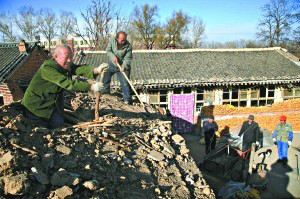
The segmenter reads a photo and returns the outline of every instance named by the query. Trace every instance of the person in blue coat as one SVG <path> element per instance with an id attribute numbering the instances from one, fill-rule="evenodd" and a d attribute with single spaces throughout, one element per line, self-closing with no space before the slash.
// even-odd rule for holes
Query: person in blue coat
<path id="1" fill-rule="evenodd" d="M 285 116 L 280 116 L 280 122 L 276 127 L 273 134 L 273 141 L 276 146 L 277 144 L 278 152 L 278 162 L 282 162 L 284 164 L 282 165 L 287 165 L 288 159 L 288 149 L 291 144 L 292 144 L 293 136 L 293 132 L 292 127 L 290 124 L 286 123 L 287 117 Z"/>
<path id="2" fill-rule="evenodd" d="M 204 131 L 205 140 L 206 150 L 206 154 L 207 154 L 211 151 L 215 149 L 216 141 L 216 131 L 218 131 L 218 126 L 214 119 L 214 116 L 212 115 L 208 117 L 208 121 L 204 123 L 204 127 L 203 125 Z"/>

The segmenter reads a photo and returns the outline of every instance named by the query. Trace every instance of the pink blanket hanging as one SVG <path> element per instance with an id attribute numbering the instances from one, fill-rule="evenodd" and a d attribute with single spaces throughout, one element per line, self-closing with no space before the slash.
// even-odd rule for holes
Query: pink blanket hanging
<path id="1" fill-rule="evenodd" d="M 194 102 L 195 98 L 194 94 L 182 94 L 176 95 L 178 94 L 174 95 L 171 95 L 170 111 L 172 116 L 172 120 L 173 130 L 178 133 L 191 133 L 193 129 L 194 113 Z"/>

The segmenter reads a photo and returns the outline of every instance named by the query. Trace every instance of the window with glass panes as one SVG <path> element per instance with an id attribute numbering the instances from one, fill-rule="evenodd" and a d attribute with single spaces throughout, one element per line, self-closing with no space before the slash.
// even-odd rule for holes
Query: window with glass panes
<path id="1" fill-rule="evenodd" d="M 195 109 L 196 111 L 200 111 L 201 107 L 203 107 L 204 103 L 204 89 L 202 88 L 197 88 L 195 92 Z"/>
<path id="2" fill-rule="evenodd" d="M 263 86 L 256 87 L 251 89 L 251 106 L 262 106 L 271 105 L 274 103 L 275 95 L 275 85 L 261 85 Z"/>
<path id="3" fill-rule="evenodd" d="M 235 106 L 247 106 L 248 93 L 248 89 L 246 88 L 232 87 L 234 88 L 231 88 L 223 89 L 223 96 L 222 100 L 223 104 L 229 104 Z"/>
<path id="4" fill-rule="evenodd" d="M 158 105 L 160 107 L 167 108 L 168 106 L 168 90 L 166 89 L 153 89 L 155 90 L 150 90 L 148 96 L 149 94 L 149 103 L 154 105 Z"/>
<path id="5" fill-rule="evenodd" d="M 286 87 L 283 91 L 283 96 L 284 100 L 291 99 L 300 98 L 300 87 L 295 87 L 293 88 L 288 89 Z"/>

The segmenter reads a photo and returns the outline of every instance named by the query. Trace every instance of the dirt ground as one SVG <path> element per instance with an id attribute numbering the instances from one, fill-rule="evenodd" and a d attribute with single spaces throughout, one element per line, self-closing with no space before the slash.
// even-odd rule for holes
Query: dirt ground
<path id="1" fill-rule="evenodd" d="M 271 165 L 271 169 L 267 174 L 268 181 L 267 188 L 260 195 L 262 199 L 285 198 L 300 198 L 300 180 L 297 179 L 297 168 L 296 155 L 298 155 L 300 165 L 300 154 L 299 150 L 300 146 L 300 133 L 298 132 L 294 134 L 293 146 L 289 148 L 288 159 L 289 157 L 288 167 L 284 168 L 281 164 L 276 163 L 278 158 L 277 149 L 276 145 L 272 146 L 272 150 L 273 152 L 270 157 L 272 166 Z M 202 136 L 199 134 L 187 134 L 183 136 L 190 151 L 190 155 L 192 156 L 196 163 L 202 163 L 205 155 L 205 145 L 198 143 Z M 202 174 L 207 182 L 213 189 L 217 196 L 220 189 L 230 180 L 230 176 L 226 176 L 214 172 L 210 172 L 204 169 L 201 169 Z M 272 143 L 271 136 L 265 138 L 267 143 Z"/>

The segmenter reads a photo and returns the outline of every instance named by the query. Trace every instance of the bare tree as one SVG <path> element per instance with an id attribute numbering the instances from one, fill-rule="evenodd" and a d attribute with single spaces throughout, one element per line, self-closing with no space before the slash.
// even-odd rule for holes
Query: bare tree
<path id="1" fill-rule="evenodd" d="M 192 48 L 197 48 L 201 47 L 205 30 L 205 25 L 202 19 L 197 17 L 193 17 L 192 20 L 192 25 L 191 29 L 192 35 Z"/>
<path id="2" fill-rule="evenodd" d="M 64 41 L 66 41 L 68 35 L 73 33 L 75 28 L 76 20 L 76 18 L 72 12 L 69 12 L 61 10 L 60 12 L 59 29 L 59 37 Z"/>
<path id="3" fill-rule="evenodd" d="M 92 0 L 91 4 L 87 8 L 84 12 L 81 12 L 81 16 L 83 19 L 83 29 L 77 21 L 76 25 L 76 33 L 80 35 L 89 45 L 91 47 L 97 50 L 101 50 L 106 48 L 109 39 L 112 33 L 113 33 L 120 28 L 120 22 L 121 18 L 120 15 L 120 11 L 115 8 L 117 7 L 108 0 Z"/>
<path id="4" fill-rule="evenodd" d="M 152 49 L 156 38 L 156 31 L 158 27 L 157 16 L 158 18 L 158 8 L 156 5 L 152 7 L 147 4 L 144 5 L 140 7 L 136 6 L 133 11 L 132 16 L 132 25 L 136 34 L 135 33 L 136 38 L 135 39 L 139 41 L 141 43 L 148 49 Z"/>
<path id="5" fill-rule="evenodd" d="M 173 13 L 172 17 L 168 19 L 166 25 L 162 28 L 158 28 L 157 32 L 161 33 L 157 37 L 157 43 L 161 48 L 165 48 L 175 47 L 175 48 L 181 44 L 183 38 L 182 37 L 187 30 L 188 32 L 188 25 L 190 21 L 190 17 L 186 14 L 185 15 L 182 11 L 178 11 Z"/>
<path id="6" fill-rule="evenodd" d="M 44 8 L 39 11 L 38 21 L 38 25 L 41 33 L 47 40 L 49 49 L 50 51 L 51 41 L 57 34 L 57 29 L 58 27 L 56 14 L 50 9 L 48 8 Z"/>
<path id="7" fill-rule="evenodd" d="M 293 3 L 293 11 L 294 9 L 293 16 L 294 20 L 295 18 L 296 27 L 293 32 L 293 37 L 296 41 L 296 43 L 297 41 L 299 45 L 300 43 L 300 1 L 298 0 L 294 0 Z"/>
<path id="8" fill-rule="evenodd" d="M 259 23 L 258 28 L 257 36 L 263 40 L 264 41 L 268 41 L 269 45 L 269 46 L 278 45 L 285 40 L 289 33 L 290 33 L 292 21 L 292 16 L 291 14 L 292 8 L 290 4 L 289 0 L 270 0 L 270 2 L 266 4 L 262 7 L 263 15 L 263 19 L 261 19 Z"/>
<path id="9" fill-rule="evenodd" d="M 273 47 L 274 45 L 275 31 L 275 27 L 273 23 L 272 17 L 270 16 L 265 16 L 265 18 L 259 22 L 258 28 L 258 32 L 256 33 L 257 37 L 261 39 L 262 41 L 266 41 L 270 47 Z"/>
<path id="10" fill-rule="evenodd" d="M 24 6 L 19 9 L 19 13 L 18 14 L 15 18 L 15 22 L 18 28 L 22 34 L 22 37 L 27 40 L 32 41 L 34 40 L 35 36 L 37 36 L 39 32 L 39 29 L 37 21 L 37 14 L 33 7 L 28 7 Z"/>
<path id="11" fill-rule="evenodd" d="M 0 15 L 0 33 L 2 33 L 2 39 L 3 41 L 7 41 L 11 42 L 16 41 L 16 36 L 14 31 L 14 27 L 13 25 L 14 23 L 12 15 L 9 11 L 5 12 L 1 12 Z"/>

